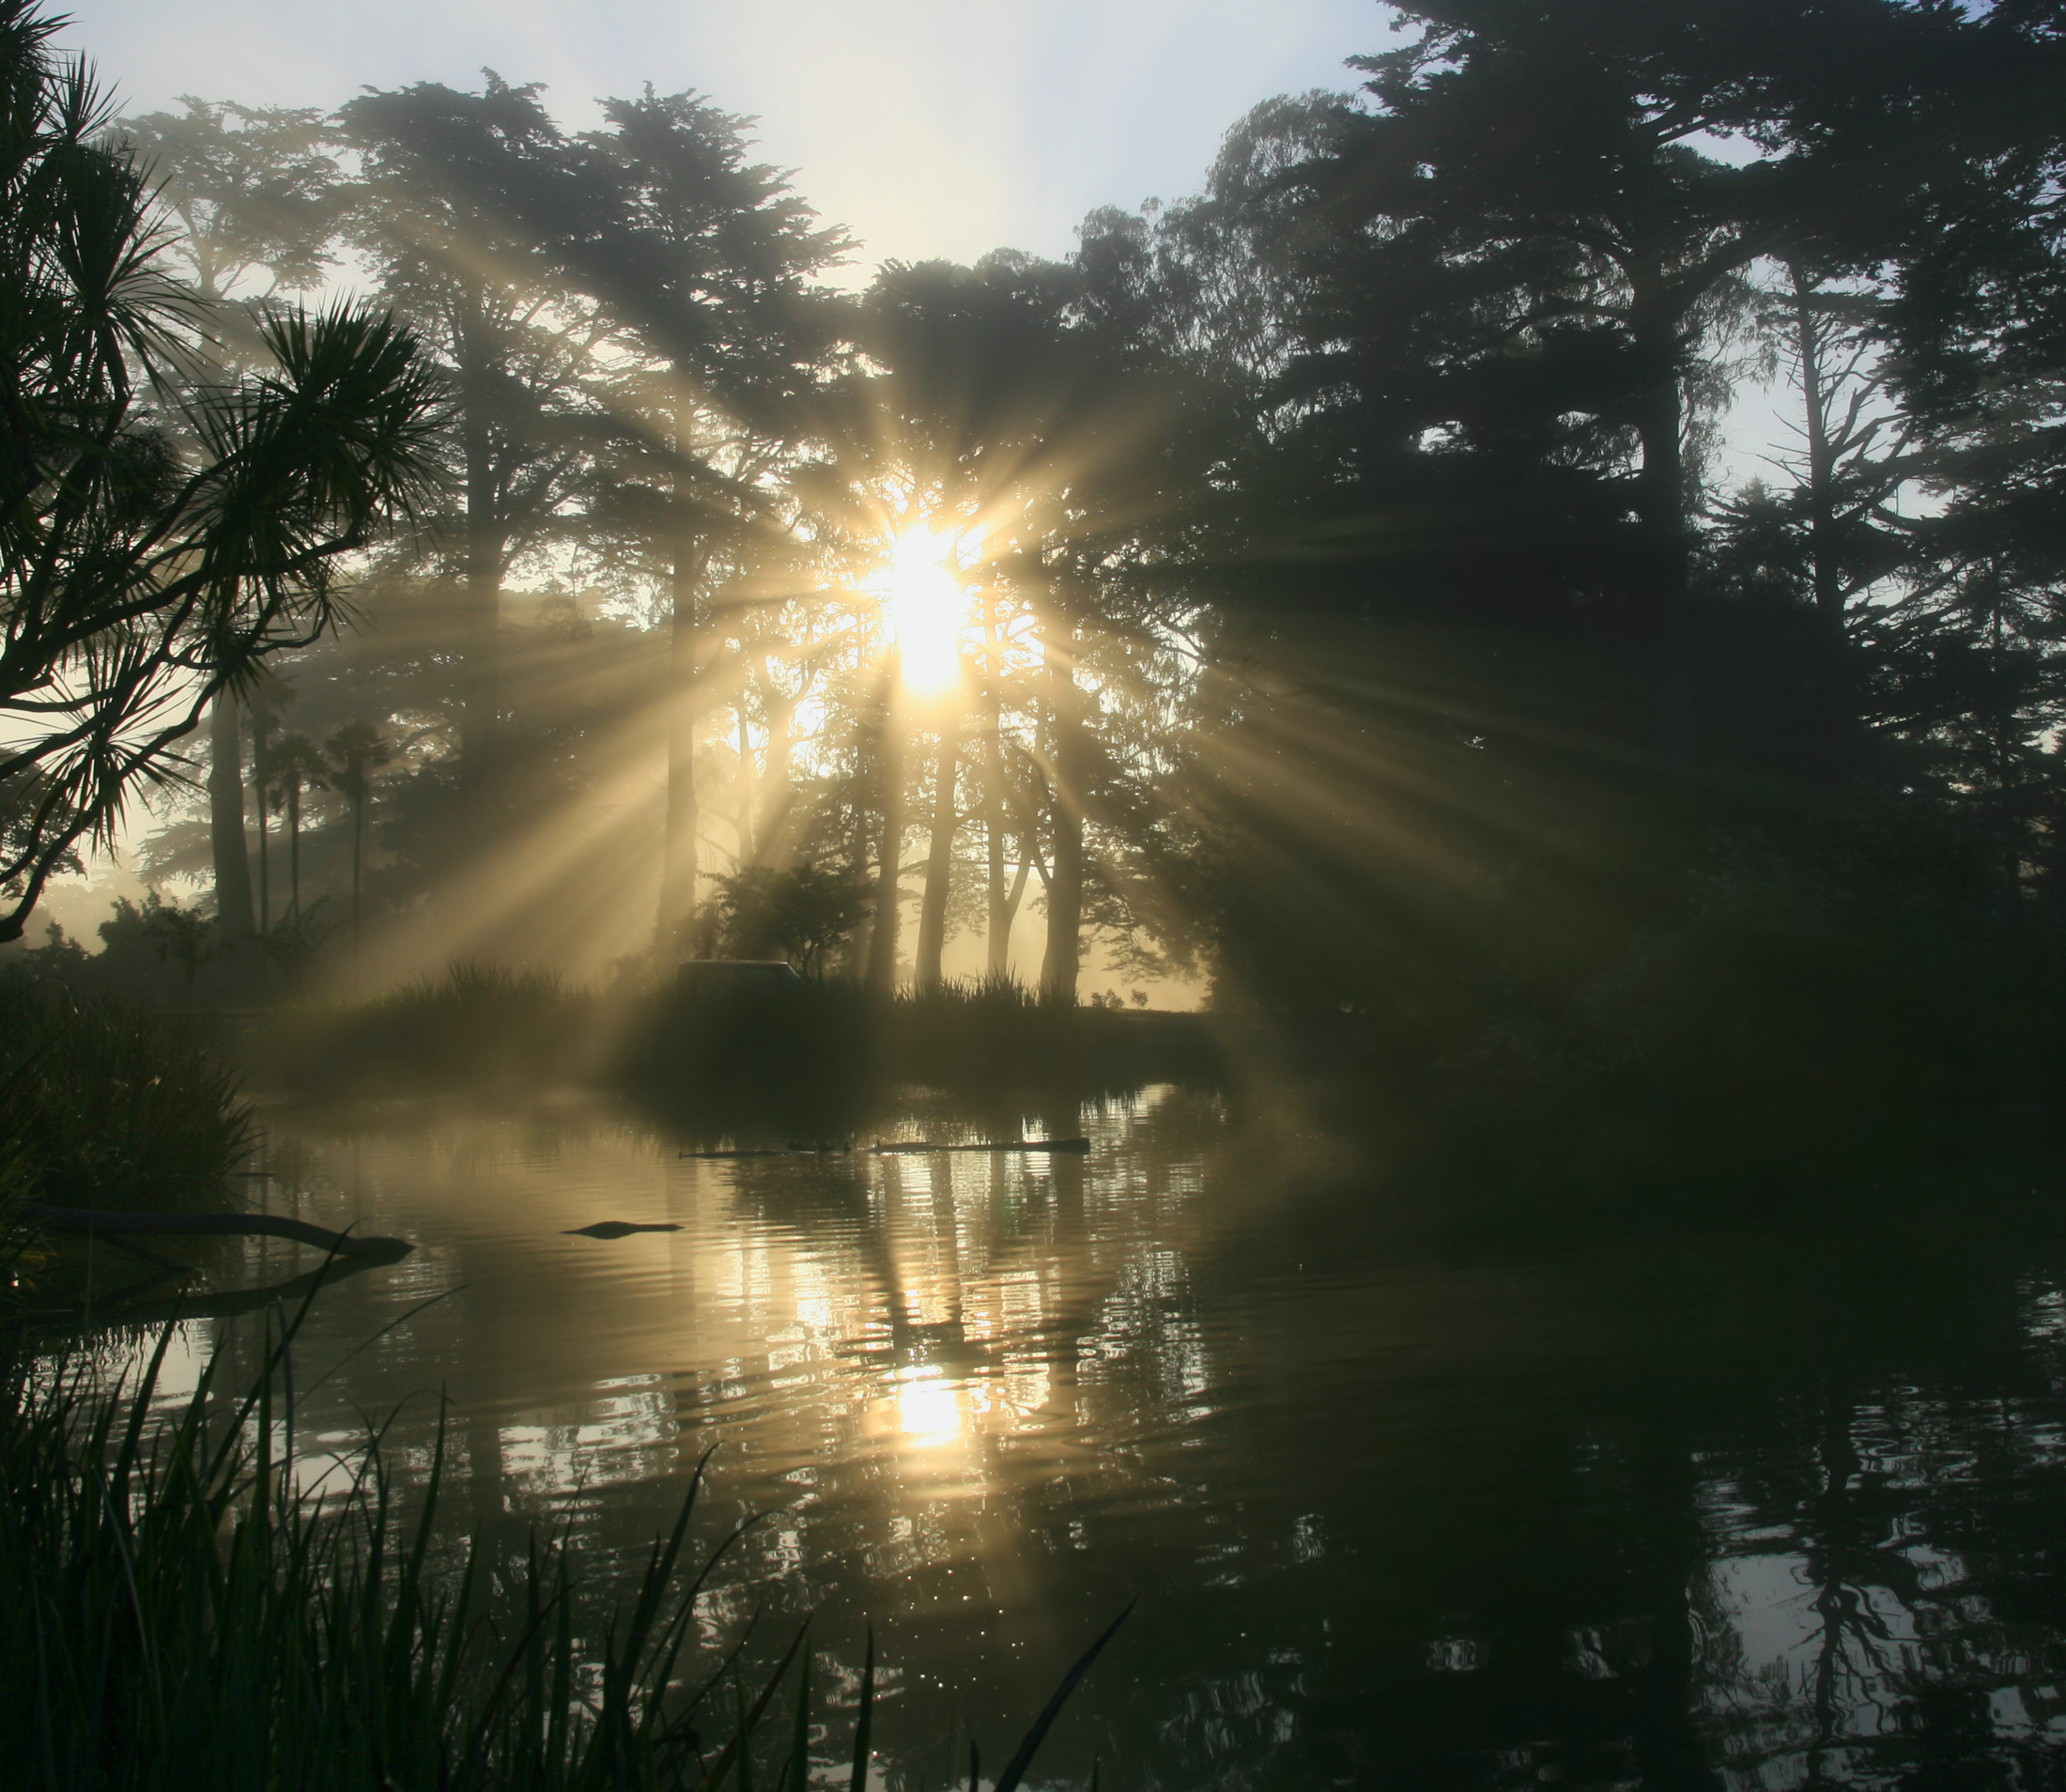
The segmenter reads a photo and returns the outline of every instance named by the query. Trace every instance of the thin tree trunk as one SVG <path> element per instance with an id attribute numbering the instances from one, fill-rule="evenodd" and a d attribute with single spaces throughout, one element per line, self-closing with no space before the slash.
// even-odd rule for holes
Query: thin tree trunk
<path id="1" fill-rule="evenodd" d="M 362 875 L 364 829 L 365 793 L 362 788 L 353 793 L 352 915 L 352 956 L 354 985 L 359 978 L 362 931 Z"/>
<path id="2" fill-rule="evenodd" d="M 1058 1006 L 1072 1006 L 1076 1003 L 1080 968 L 1084 872 L 1082 803 L 1084 784 L 1080 694 L 1073 681 L 1074 630 L 1056 616 L 1046 625 L 1044 648 L 1050 687 L 1051 828 L 1053 861 L 1047 890 L 1048 926 L 1041 975 L 1042 996 Z"/>
<path id="3" fill-rule="evenodd" d="M 952 722 L 943 721 L 938 750 L 934 805 L 915 971 L 915 984 L 919 995 L 936 994 L 942 984 L 944 950 L 952 872 L 952 851 L 958 818 L 955 800 L 958 765 L 958 740 Z"/>
<path id="4" fill-rule="evenodd" d="M 269 938 L 270 922 L 267 762 L 268 758 L 265 723 L 256 710 L 252 713 L 253 756 L 252 770 L 256 809 L 258 888 L 257 934 L 262 938 Z"/>
<path id="5" fill-rule="evenodd" d="M 747 711 L 743 691 L 737 710 L 737 819 L 735 826 L 738 842 L 738 867 L 742 870 L 757 861 L 754 827 L 755 784 Z"/>
<path id="6" fill-rule="evenodd" d="M 461 766 L 464 776 L 477 787 L 493 781 L 499 747 L 500 672 L 500 580 L 494 566 L 500 557 L 493 549 L 486 523 L 476 528 L 470 515 L 466 581 L 467 688 L 461 724 Z"/>
<path id="7" fill-rule="evenodd" d="M 1690 755 L 1693 738 L 1690 616 L 1690 539 L 1687 522 L 1682 408 L 1679 376 L 1681 318 L 1656 294 L 1664 282 L 1660 270 L 1631 270 L 1634 296 L 1629 323 L 1642 384 L 1633 409 L 1643 457 L 1635 483 L 1635 504 L 1647 546 L 1648 595 L 1656 651 L 1657 729 L 1659 748 L 1668 759 L 1683 761 Z"/>
<path id="8" fill-rule="evenodd" d="M 856 772 L 850 838 L 847 844 L 848 865 L 856 885 L 867 879 L 871 860 L 871 841 L 874 795 L 871 781 L 878 752 L 875 744 L 876 725 L 864 719 L 857 730 Z M 872 903 L 846 944 L 844 961 L 849 973 L 864 978 L 872 954 L 874 922 Z"/>
<path id="9" fill-rule="evenodd" d="M 700 821 L 694 761 L 700 671 L 700 634 L 692 559 L 686 549 L 677 554 L 673 577 L 671 654 L 671 705 L 659 935 L 664 947 L 679 950 L 692 922 L 698 896 L 698 832 Z"/>
<path id="10" fill-rule="evenodd" d="M 1011 907 L 1007 904 L 1004 872 L 1005 832 L 1005 769 L 1001 724 L 1002 703 L 1002 650 L 997 624 L 995 586 L 986 587 L 984 610 L 985 675 L 985 741 L 983 798 L 987 883 L 986 968 L 991 979 L 1001 980 L 1009 974 Z"/>
<path id="11" fill-rule="evenodd" d="M 793 747 L 791 732 L 795 704 L 765 687 L 763 696 L 767 730 L 763 787 L 764 793 L 758 830 L 759 848 L 765 861 L 785 869 L 794 855 L 791 777 Z"/>
<path id="12" fill-rule="evenodd" d="M 218 929 L 228 941 L 242 941 L 254 934 L 249 846 L 246 835 L 241 753 L 241 729 L 238 706 L 226 687 L 216 694 L 210 711 L 211 761 L 208 780 L 211 848 Z"/>
<path id="13" fill-rule="evenodd" d="M 660 898 L 655 939 L 663 951 L 681 952 L 687 946 L 699 895 L 699 809 L 694 763 L 696 728 L 701 697 L 702 644 L 699 595 L 704 559 L 687 526 L 686 507 L 691 494 L 686 475 L 678 472 L 675 479 L 676 537 L 671 568 L 671 665 L 668 766 Z M 676 451 L 686 454 L 686 411 L 677 411 Z"/>
<path id="14" fill-rule="evenodd" d="M 490 370 L 475 364 L 478 351 L 462 318 L 455 326 L 455 348 L 460 365 L 460 433 L 466 508 L 463 610 L 465 684 L 461 708 L 460 756 L 462 775 L 478 788 L 491 780 L 497 753 L 501 693 L 500 615 L 502 539 L 499 531 L 491 448 L 486 423 L 489 402 L 485 386 Z"/>
<path id="15" fill-rule="evenodd" d="M 294 923 L 298 925 L 301 918 L 299 883 L 300 868 L 299 844 L 301 774 L 298 767 L 287 788 L 287 798 L 290 842 L 290 915 Z"/>
<path id="16" fill-rule="evenodd" d="M 1038 848 L 1028 848 L 1026 856 L 1023 857 L 1017 866 L 1007 894 L 1004 914 L 1004 932 L 1008 939 L 1023 900 L 1024 894 L 1037 861 L 1034 855 Z"/>
<path id="17" fill-rule="evenodd" d="M 1798 262 L 1786 264 L 1791 283 L 1808 454 L 1808 493 L 1810 515 L 1810 572 L 1819 636 L 1814 750 L 1816 774 L 1831 779 L 1839 773 L 1845 727 L 1844 600 L 1837 544 L 1836 503 L 1836 455 L 1829 429 L 1831 394 L 1826 378 L 1824 336 L 1813 307 L 1813 279 Z"/>
<path id="18" fill-rule="evenodd" d="M 900 862 L 902 834 L 901 739 L 892 702 L 897 681 L 894 653 L 883 678 L 875 743 L 874 779 L 878 825 L 875 891 L 865 977 L 870 988 L 887 994 L 895 988 L 901 894 Z"/>
<path id="19" fill-rule="evenodd" d="M 1826 625 L 1842 629 L 1843 600 L 1836 551 L 1835 496 L 1835 457 L 1829 433 L 1829 393 L 1826 390 L 1822 333 L 1813 309 L 1813 281 L 1799 263 L 1787 264 L 1793 290 L 1796 346 L 1800 360 L 1808 456 L 1812 584 L 1816 610 Z"/>

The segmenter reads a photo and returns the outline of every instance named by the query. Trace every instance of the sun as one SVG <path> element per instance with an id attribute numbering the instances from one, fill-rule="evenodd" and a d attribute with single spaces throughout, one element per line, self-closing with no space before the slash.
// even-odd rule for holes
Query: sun
<path id="1" fill-rule="evenodd" d="M 888 568 L 879 581 L 899 651 L 902 684 L 917 697 L 937 696 L 959 683 L 962 674 L 961 640 L 966 620 L 967 596 L 959 570 L 959 540 L 921 523 L 902 530 L 892 544 Z"/>

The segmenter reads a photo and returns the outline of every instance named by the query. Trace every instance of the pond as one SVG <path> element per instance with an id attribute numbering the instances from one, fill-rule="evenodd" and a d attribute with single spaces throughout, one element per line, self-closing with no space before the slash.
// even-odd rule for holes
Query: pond
<path id="1" fill-rule="evenodd" d="M 1552 1243 L 1442 1218 L 1442 1199 L 1317 1139 L 1228 1117 L 1216 1098 L 1172 1088 L 979 1120 L 917 1092 L 883 1112 L 866 1140 L 1087 1135 L 1088 1153 L 685 1158 L 682 1141 L 626 1113 L 570 1100 L 515 1114 L 400 1105 L 343 1119 L 271 1117 L 271 1209 L 416 1240 L 413 1256 L 325 1290 L 296 1353 L 303 1477 L 390 1413 L 389 1457 L 420 1483 L 443 1425 L 455 1518 L 514 1548 L 532 1527 L 562 1527 L 599 1586 L 628 1574 L 707 1456 L 702 1543 L 763 1512 L 705 1598 L 706 1638 L 732 1637 L 757 1608 L 771 1645 L 811 1612 L 814 1643 L 850 1681 L 872 1623 L 893 1689 L 877 1726 L 883 1754 L 938 1786 L 976 1738 L 1000 1760 L 1071 1660 L 1130 1600 L 1139 1603 L 1041 1755 L 1036 1781 L 1123 1787 L 2034 1785 L 2066 1783 L 2066 1237 L 2044 1205 L 1935 1224 L 1724 1220 L 1631 1236 L 1596 1226 Z M 250 1318 L 191 1324 L 173 1380 L 218 1344 L 250 1361 L 258 1336 Z M 271 1242 L 215 1272 L 261 1281 L 308 1264 Z M 612 1241 L 568 1234 L 603 1219 L 677 1225 Z"/>

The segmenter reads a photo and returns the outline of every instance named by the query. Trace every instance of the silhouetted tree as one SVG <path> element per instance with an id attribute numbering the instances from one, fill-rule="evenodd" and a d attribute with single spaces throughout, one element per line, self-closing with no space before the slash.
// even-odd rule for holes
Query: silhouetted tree
<path id="1" fill-rule="evenodd" d="M 361 175 L 351 191 L 346 230 L 378 271 L 384 297 L 419 330 L 448 369 L 455 404 L 448 444 L 454 511 L 424 518 L 434 562 L 455 571 L 463 585 L 466 682 L 460 722 L 460 762 L 469 779 L 487 781 L 495 763 L 501 708 L 501 602 L 503 582 L 518 559 L 563 537 L 601 423 L 585 383 L 594 377 L 609 324 L 565 279 L 547 244 L 587 196 L 574 152 L 539 101 L 537 86 L 513 87 L 491 73 L 478 95 L 426 83 L 351 100 L 336 115 L 343 142 L 357 153 Z"/>
<path id="2" fill-rule="evenodd" d="M 334 621 L 338 559 L 362 548 L 390 518 L 409 513 L 428 488 L 436 393 L 410 337 L 388 318 L 357 306 L 272 319 L 262 333 L 273 371 L 242 380 L 182 379 L 204 312 L 155 265 L 162 238 L 144 175 L 125 150 L 99 142 L 108 114 L 83 65 L 58 66 L 46 46 L 58 23 L 25 0 L 0 3 L 0 135 L 10 147 L 0 171 L 0 352 L 8 365 L 0 468 L 0 708 L 9 744 L 0 750 L 0 886 L 8 896 L 0 939 L 16 938 L 48 879 L 84 842 L 109 839 L 125 799 L 198 724 L 212 699 L 265 655 L 315 639 Z"/>
<path id="3" fill-rule="evenodd" d="M 282 295 L 310 291 L 322 286 L 336 266 L 335 242 L 343 204 L 343 175 L 329 149 L 323 115 L 313 109 L 259 108 L 181 96 L 181 114 L 161 112 L 122 118 L 116 131 L 145 169 L 178 225 L 166 249 L 196 292 L 213 307 L 216 328 L 243 326 L 236 349 L 244 355 L 263 351 L 249 323 Z M 239 319 L 232 304 L 251 315 Z"/>
<path id="4" fill-rule="evenodd" d="M 321 784 L 326 764 L 312 739 L 299 733 L 281 735 L 273 741 L 268 758 L 271 795 L 287 818 L 289 839 L 289 921 L 298 924 L 301 917 L 301 854 L 302 798 L 305 792 Z"/>
<path id="5" fill-rule="evenodd" d="M 156 113 L 121 119 L 116 131 L 145 167 L 177 225 L 165 243 L 166 255 L 209 309 L 207 332 L 215 353 L 233 367 L 260 367 L 267 360 L 260 326 L 286 296 L 319 286 L 335 267 L 334 245 L 341 211 L 342 173 L 326 147 L 323 116 L 313 109 L 252 108 L 184 96 L 181 113 Z M 242 788 L 241 736 L 234 703 L 220 698 L 210 710 L 209 773 L 211 845 L 218 923 L 229 939 L 250 936 L 254 928 Z"/>
<path id="6" fill-rule="evenodd" d="M 227 940 L 249 939 L 255 932 L 245 816 L 241 758 L 242 718 L 232 691 L 220 690 L 210 704 L 208 792 L 210 855 L 217 925 Z"/>
<path id="7" fill-rule="evenodd" d="M 366 816 L 374 772 L 392 759 L 392 749 L 374 724 L 355 720 L 337 731 L 325 744 L 330 781 L 350 803 L 351 825 L 352 909 L 351 919 L 354 970 L 358 965 L 362 933 L 363 853 L 366 836 Z"/>
<path id="8" fill-rule="evenodd" d="M 819 973 L 827 953 L 849 936 L 867 912 L 868 897 L 850 873 L 804 865 L 783 870 L 758 865 L 717 879 L 719 940 L 726 954 L 738 957 L 785 956 L 808 976 Z"/>
<path id="9" fill-rule="evenodd" d="M 695 910 L 700 815 L 694 771 L 698 721 L 710 706 L 713 586 L 757 568 L 756 540 L 780 536 L 779 487 L 768 483 L 805 425 L 796 405 L 838 343 L 840 314 L 808 281 L 851 245 L 841 231 L 822 227 L 779 170 L 749 161 L 747 121 L 689 92 L 662 96 L 648 88 L 640 98 L 605 102 L 606 128 L 580 140 L 590 180 L 604 199 L 570 224 L 552 252 L 613 320 L 637 356 L 613 385 L 623 427 L 609 471 L 612 488 L 596 519 L 665 580 L 673 672 L 659 924 L 663 941 Z"/>

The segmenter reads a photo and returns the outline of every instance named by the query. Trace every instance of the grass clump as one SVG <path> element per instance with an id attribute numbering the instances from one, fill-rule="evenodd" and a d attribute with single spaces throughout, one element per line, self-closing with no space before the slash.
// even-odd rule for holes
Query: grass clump
<path id="1" fill-rule="evenodd" d="M 721 1661 L 691 1663 L 688 1645 L 697 1594 L 737 1530 L 696 1568 L 685 1557 L 695 1490 L 669 1536 L 655 1541 L 635 1596 L 594 1641 L 578 1634 L 568 1553 L 536 1545 L 497 1584 L 472 1546 L 440 1568 L 433 1541 L 441 1447 L 420 1511 L 405 1520 L 375 1435 L 338 1488 L 312 1493 L 292 1486 L 292 1401 L 281 1398 L 296 1321 L 285 1325 L 252 1389 L 224 1400 L 210 1367 L 176 1414 L 154 1414 L 150 1396 L 169 1332 L 142 1378 L 128 1388 L 82 1393 L 65 1374 L 15 1374 L 0 1414 L 0 1732 L 9 1738 L 13 1784 L 26 1792 L 164 1792 L 290 1786 L 311 1792 L 660 1792 L 824 1784 L 809 1741 L 825 1714 L 813 1700 L 807 1634 L 750 1687 L 736 1646 Z M 845 1779 L 865 1787 L 872 1747 L 874 1647 L 871 1637 Z M 1070 1672 L 996 1783 L 1012 1786 L 1110 1630 Z"/>
<path id="2" fill-rule="evenodd" d="M 222 1205 L 225 1178 L 245 1159 L 253 1144 L 253 1120 L 233 1070 L 180 1024 L 110 1001 L 85 998 L 17 973 L 0 974 L 0 1119 L 12 1157 L 0 1146 L 0 1205 L 35 1198 L 57 1205 L 119 1210 Z"/>

